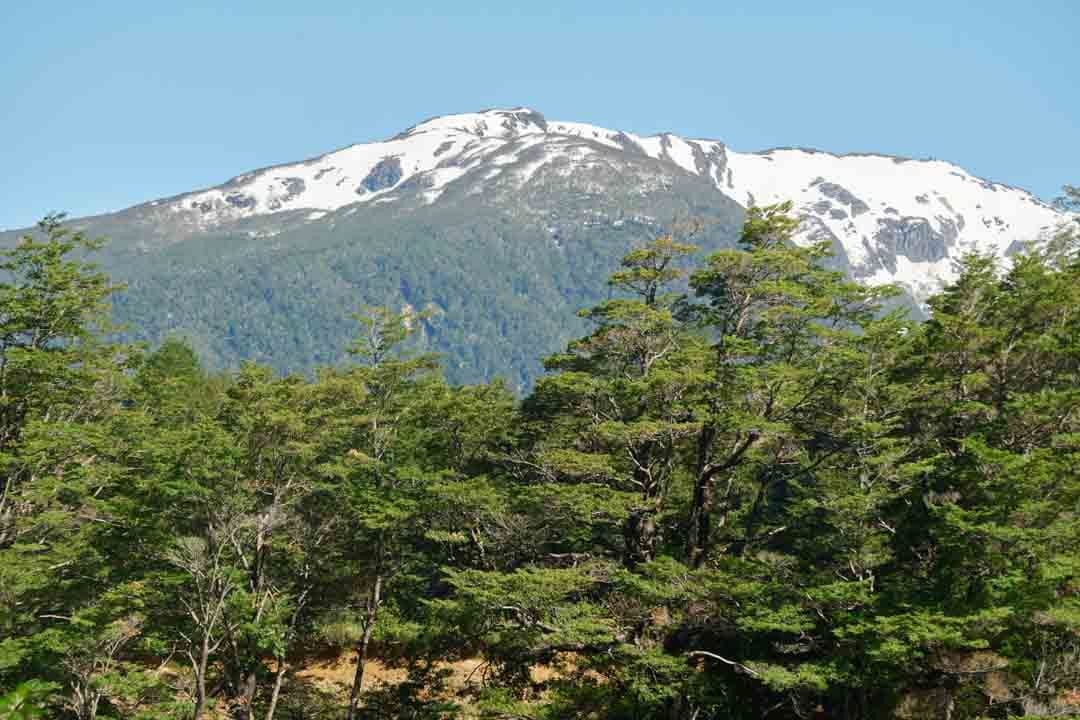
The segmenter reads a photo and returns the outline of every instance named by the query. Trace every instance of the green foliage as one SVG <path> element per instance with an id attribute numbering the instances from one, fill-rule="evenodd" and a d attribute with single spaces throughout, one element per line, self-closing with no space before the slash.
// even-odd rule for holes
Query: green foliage
<path id="1" fill-rule="evenodd" d="M 0 696 L 0 720 L 33 720 L 46 717 L 47 707 L 47 700 L 57 688 L 57 685 L 35 680 L 30 680 L 21 683 L 12 690 Z"/>
<path id="2" fill-rule="evenodd" d="M 95 257 L 129 290 L 114 299 L 114 320 L 127 327 L 123 338 L 155 346 L 173 337 L 186 338 L 210 370 L 233 369 L 248 361 L 272 365 L 276 371 L 312 374 L 321 367 L 348 363 L 346 348 L 356 331 L 350 316 L 361 304 L 433 312 L 414 341 L 442 355 L 450 382 L 480 384 L 502 376 L 516 395 L 525 395 L 542 372 L 542 358 L 584 331 L 586 325 L 573 313 L 606 297 L 605 280 L 620 256 L 635 244 L 656 235 L 660 223 L 674 217 L 701 216 L 705 221 L 699 244 L 712 250 L 733 242 L 744 211 L 705 178 L 675 171 L 664 161 L 596 146 L 597 153 L 620 156 L 617 164 L 597 163 L 568 175 L 541 173 L 524 189 L 512 184 L 513 168 L 483 184 L 496 192 L 464 196 L 458 188 L 437 203 L 424 202 L 424 188 L 398 189 L 400 202 L 371 204 L 359 215 L 345 208 L 313 222 L 305 211 L 284 211 L 207 230 L 199 229 L 201 219 L 184 212 L 166 218 L 150 204 L 109 216 L 78 219 L 78 227 L 111 240 Z M 642 177 L 664 177 L 666 182 L 640 182 Z M 14 238 L 0 231 L 0 247 Z"/>
<path id="3" fill-rule="evenodd" d="M 920 325 L 881 308 L 892 291 L 854 286 L 828 267 L 828 247 L 792 244 L 794 221 L 782 205 L 750 210 L 739 247 L 716 251 L 694 266 L 688 238 L 662 237 L 632 249 L 580 318 L 590 329 L 544 362 L 549 371 L 521 403 L 503 382 L 461 386 L 445 381 L 428 339 L 434 312 L 367 306 L 354 316 L 358 333 L 345 352 L 352 360 L 309 376 L 281 375 L 254 362 L 224 376 L 207 372 L 188 343 L 172 338 L 151 352 L 104 342 L 108 279 L 74 255 L 97 247 L 54 223 L 3 256 L 0 323 L 0 717 L 127 718 L 590 718 L 607 720 L 838 717 L 1068 717 L 1080 701 L 1080 253 L 1070 234 L 1001 263 L 990 257 L 965 257 L 957 281 L 929 302 L 930 320 Z M 332 684 L 311 679 L 327 659 L 355 663 L 352 680 Z M 404 679 L 380 685 L 370 677 L 378 666 Z"/>

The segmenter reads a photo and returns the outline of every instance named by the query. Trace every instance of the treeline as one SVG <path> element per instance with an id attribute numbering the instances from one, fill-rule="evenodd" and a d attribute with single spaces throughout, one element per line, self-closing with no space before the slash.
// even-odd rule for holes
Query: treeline
<path id="1" fill-rule="evenodd" d="M 828 245 L 800 247 L 789 241 L 796 224 L 785 205 L 749 211 L 739 247 L 696 260 L 694 247 L 666 236 L 630 252 L 610 280 L 612 298 L 582 313 L 594 330 L 546 361 L 547 373 L 520 403 L 503 385 L 451 386 L 419 340 L 423 316 L 381 307 L 360 312 L 350 365 L 284 378 L 254 364 L 224 375 L 206 373 L 191 348 L 174 340 L 153 351 L 110 342 L 109 297 L 119 289 L 82 258 L 98 244 L 49 220 L 0 259 L 0 718 L 490 718 L 494 719 L 947 718 L 1066 716 L 1080 711 L 1080 246 L 1070 235 L 1013 258 L 1007 270 L 989 257 L 966 256 L 957 281 L 929 302 L 931 320 L 921 324 L 882 310 L 892 291 L 855 285 L 827 267 Z M 343 654 L 356 664 L 353 683 L 334 688 L 303 671 L 317 659 Z M 375 661 L 407 671 L 405 681 L 385 686 L 363 680 Z M 453 683 L 448 668 L 465 658 L 478 663 L 470 683 Z"/>

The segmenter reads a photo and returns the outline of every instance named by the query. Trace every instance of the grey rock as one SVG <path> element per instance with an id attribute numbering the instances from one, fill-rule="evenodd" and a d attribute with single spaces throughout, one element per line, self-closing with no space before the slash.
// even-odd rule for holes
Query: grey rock
<path id="1" fill-rule="evenodd" d="M 835 183 L 825 181 L 820 178 L 811 183 L 811 187 L 816 186 L 821 193 L 843 205 L 849 207 L 853 216 L 857 217 L 862 214 L 871 210 L 867 203 L 860 199 L 847 189 Z"/>
<path id="2" fill-rule="evenodd" d="M 288 177 L 283 180 L 286 190 L 288 199 L 291 199 L 303 193 L 306 187 L 303 179 L 296 177 Z"/>
<path id="3" fill-rule="evenodd" d="M 225 201 L 231 206 L 238 209 L 251 209 L 255 207 L 256 203 L 255 198 L 241 193 L 231 193 L 225 196 Z"/>
<path id="4" fill-rule="evenodd" d="M 400 181 L 403 175 L 401 163 L 399 157 L 391 156 L 378 162 L 361 182 L 361 187 L 356 191 L 361 194 L 365 192 L 375 192 L 392 187 Z"/>
<path id="5" fill-rule="evenodd" d="M 890 267 L 888 257 L 902 254 L 914 262 L 935 262 L 948 256 L 948 249 L 955 244 L 958 234 L 958 228 L 952 220 L 938 219 L 942 222 L 943 232 L 937 232 L 926 218 L 918 217 L 904 217 L 899 219 L 885 218 L 878 219 L 878 230 L 875 236 L 874 253 L 891 271 L 895 273 L 895 263 Z"/>

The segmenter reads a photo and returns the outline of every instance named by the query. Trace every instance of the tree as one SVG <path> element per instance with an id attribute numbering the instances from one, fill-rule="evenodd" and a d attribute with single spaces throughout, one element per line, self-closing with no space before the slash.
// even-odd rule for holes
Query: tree
<path id="1" fill-rule="evenodd" d="M 597 326 L 589 336 L 570 343 L 566 352 L 548 358 L 544 367 L 559 374 L 542 379 L 526 405 L 526 412 L 544 427 L 533 451 L 533 464 L 554 480 L 603 482 L 620 492 L 635 496 L 623 527 L 623 562 L 629 567 L 654 559 L 659 541 L 659 515 L 663 512 L 677 466 L 678 444 L 694 430 L 686 421 L 685 396 L 697 380 L 694 369 L 702 348 L 700 340 L 687 331 L 672 313 L 676 297 L 668 288 L 686 274 L 678 263 L 696 248 L 666 235 L 630 252 L 622 259 L 622 269 L 613 274 L 608 284 L 622 294 L 580 314 Z"/>
<path id="2" fill-rule="evenodd" d="M 1076 471 L 1080 367 L 1080 316 L 1077 312 L 1080 263 L 1075 235 L 1067 234 L 1020 255 L 1004 273 L 991 257 L 966 257 L 959 280 L 930 302 L 933 314 L 918 338 L 905 373 L 918 390 L 909 407 L 908 427 L 920 449 L 922 471 L 906 496 L 911 510 L 897 527 L 899 571 L 895 602 L 915 597 L 928 598 L 930 607 L 918 611 L 936 613 L 955 629 L 954 646 L 983 649 L 994 653 L 983 665 L 1017 669 L 1027 682 L 1017 701 L 1028 714 L 1055 709 L 1064 691 L 1080 682 L 1076 671 L 1064 671 L 1063 658 L 1075 657 L 1078 609 L 1074 592 L 1080 567 L 1080 528 L 1074 511 L 1080 501 Z M 958 698 L 970 676 L 944 642 L 923 671 Z"/>
<path id="3" fill-rule="evenodd" d="M 417 511 L 416 498 L 425 481 L 412 454 L 414 411 L 420 404 L 425 383 L 437 365 L 432 355 L 410 353 L 405 343 L 424 319 L 418 314 L 393 312 L 385 308 L 368 308 L 355 316 L 361 326 L 360 335 L 349 351 L 360 363 L 343 371 L 327 371 L 321 375 L 317 392 L 322 406 L 335 410 L 322 457 L 321 471 L 326 479 L 325 489 L 345 515 L 333 549 L 343 568 L 340 589 L 345 608 L 327 623 L 327 634 L 336 640 L 353 642 L 357 663 L 348 704 L 348 720 L 357 717 L 365 669 L 373 637 L 393 581 L 407 561 L 406 539 L 414 530 L 411 519 Z"/>
<path id="4" fill-rule="evenodd" d="M 107 328 L 108 297 L 118 289 L 92 265 L 72 257 L 79 252 L 96 250 L 102 243 L 61 227 L 62 216 L 48 216 L 37 227 L 44 239 L 28 234 L 13 248 L 0 251 L 0 549 L 10 546 L 20 534 L 16 525 L 18 483 L 27 478 L 17 456 L 17 445 L 27 424 L 34 419 L 75 420 L 89 417 L 108 403 L 108 394 L 100 402 L 96 397 L 99 370 L 113 359 L 112 348 L 98 344 L 96 336 Z"/>
<path id="5" fill-rule="evenodd" d="M 351 366 L 324 369 L 314 378 L 281 375 L 253 364 L 219 376 L 204 371 L 191 347 L 173 339 L 150 353 L 103 341 L 109 282 L 74 256 L 92 246 L 46 222 L 46 240 L 30 239 L 3 254 L 0 311 L 0 474 L 4 515 L 0 546 L 0 716 L 121 720 L 336 716 L 562 718 L 699 720 L 828 717 L 863 720 L 896 715 L 951 718 L 1074 716 L 1080 697 L 1080 242 L 1070 231 L 1010 258 L 965 256 L 956 281 L 927 303 L 931 318 L 921 325 L 879 307 L 892 289 L 858 287 L 825 268 L 829 248 L 792 242 L 796 222 L 781 205 L 749 210 L 741 244 L 687 268 L 693 247 L 665 236 L 631 250 L 610 278 L 611 297 L 582 312 L 591 330 L 546 361 L 550 372 L 520 404 L 499 381 L 464 388 L 446 383 L 425 347 L 431 323 L 426 313 L 365 308 Z M 340 691 L 318 687 L 299 669 L 328 650 L 356 658 L 352 682 Z M 363 687 L 374 660 L 408 671 L 407 681 L 377 690 Z M 480 659 L 467 689 L 452 697 L 446 662 Z"/>
<path id="6" fill-rule="evenodd" d="M 316 466 L 321 437 L 311 384 L 300 377 L 277 378 L 267 369 L 247 365 L 221 389 L 196 366 L 186 348 L 166 345 L 141 366 L 138 382 L 144 389 L 132 411 L 151 418 L 143 430 L 144 456 L 151 460 L 142 470 L 146 482 L 133 491 L 136 507 L 156 509 L 148 519 L 134 520 L 147 546 L 164 548 L 146 559 L 168 592 L 161 599 L 155 624 L 168 630 L 188 660 L 192 671 L 193 716 L 201 716 L 210 700 L 212 671 L 220 665 L 219 686 L 234 718 L 251 718 L 260 689 L 269 697 L 268 717 L 272 717 L 288 665 L 291 648 L 318 575 L 319 553 L 334 517 L 323 508 L 314 514 Z M 265 689 L 267 656 L 275 659 L 272 688 Z"/>
<path id="7" fill-rule="evenodd" d="M 221 423 L 240 451 L 238 472 L 243 498 L 237 513 L 242 530 L 232 542 L 243 577 L 242 593 L 235 596 L 228 615 L 229 683 L 237 717 L 250 717 L 265 656 L 273 655 L 279 664 L 274 686 L 279 690 L 289 642 L 313 587 L 312 567 L 321 542 L 325 540 L 327 519 L 316 520 L 314 527 L 306 525 L 312 516 L 298 512 L 313 491 L 316 478 L 311 470 L 319 449 L 319 430 L 314 424 L 308 384 L 299 377 L 276 378 L 265 368 L 245 367 L 227 392 L 227 400 L 221 411 Z"/>
<path id="8" fill-rule="evenodd" d="M 759 482 L 747 485 L 746 468 L 763 465 L 777 468 L 790 463 L 822 414 L 823 406 L 845 386 L 845 356 L 852 337 L 877 309 L 877 300 L 890 294 L 889 288 L 869 289 L 844 280 L 840 273 L 826 269 L 823 264 L 830 253 L 827 242 L 801 247 L 791 241 L 798 222 L 789 215 L 791 204 L 749 209 L 739 248 L 717 252 L 708 258 L 704 267 L 691 274 L 690 283 L 700 301 L 685 309 L 714 338 L 708 366 L 708 380 L 698 398 L 693 420 L 698 426 L 695 442 L 693 493 L 688 526 L 687 557 L 694 567 L 704 563 L 740 496 L 756 485 L 759 496 L 768 489 Z M 771 474 L 759 469 L 754 474 L 764 482 Z"/>
<path id="9" fill-rule="evenodd" d="M 609 282 L 619 295 L 580 314 L 595 324 L 594 331 L 545 361 L 552 374 L 540 380 L 515 424 L 519 441 L 504 458 L 505 474 L 453 496 L 469 498 L 457 513 L 470 521 L 461 542 L 480 548 L 474 568 L 445 571 L 452 594 L 429 602 L 434 612 L 431 625 L 457 637 L 447 648 L 453 656 L 482 653 L 484 678 L 500 689 L 486 693 L 482 703 L 493 713 L 514 715 L 526 712 L 522 703 L 542 690 L 531 676 L 538 664 L 567 672 L 568 683 L 546 685 L 557 692 L 550 706 L 557 717 L 601 709 L 615 717 L 626 704 L 624 683 L 640 681 L 639 709 L 669 702 L 675 691 L 654 692 L 660 683 L 686 680 L 686 663 L 667 657 L 648 628 L 651 609 L 637 598 L 638 585 L 616 581 L 626 573 L 648 573 L 660 549 L 671 541 L 661 529 L 674 509 L 667 506 L 681 470 L 683 445 L 694 429 L 685 423 L 687 395 L 698 380 L 693 371 L 707 345 L 675 316 L 673 286 L 685 275 L 682 262 L 695 248 L 663 236 L 628 253 Z M 603 692 L 587 679 L 596 672 L 611 681 L 612 693 Z M 441 536 L 453 537 L 451 522 Z M 568 680 L 584 683 L 579 693 Z"/>
<path id="10" fill-rule="evenodd" d="M 98 692 L 80 684 L 79 675 L 66 661 L 79 649 L 87 628 L 74 628 L 87 609 L 109 590 L 110 557 L 101 545 L 109 530 L 107 507 L 116 486 L 110 458 L 102 441 L 126 387 L 123 373 L 132 352 L 101 340 L 100 335 L 108 329 L 108 298 L 117 288 L 91 264 L 77 258 L 81 253 L 96 249 L 102 244 L 61 227 L 61 216 L 50 216 L 40 222 L 37 235 L 28 234 L 14 247 L 0 251 L 0 587 L 0 686 L 12 672 L 74 685 L 71 703 L 81 717 L 94 717 Z"/>

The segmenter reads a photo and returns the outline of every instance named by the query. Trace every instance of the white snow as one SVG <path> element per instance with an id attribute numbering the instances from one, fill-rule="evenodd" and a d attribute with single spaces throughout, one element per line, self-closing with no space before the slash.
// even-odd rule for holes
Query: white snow
<path id="1" fill-rule="evenodd" d="M 621 147 L 619 143 L 614 140 L 618 133 L 614 131 L 588 124 L 571 122 L 548 122 L 548 133 L 574 136 L 597 142 L 613 148 Z"/>
<path id="2" fill-rule="evenodd" d="M 401 183 L 418 174 L 428 173 L 455 160 L 467 168 L 483 161 L 486 156 L 519 138 L 522 148 L 543 141 L 544 129 L 531 120 L 531 111 L 520 108 L 512 111 L 494 111 L 443 117 L 422 123 L 395 139 L 351 146 L 310 161 L 244 174 L 223 186 L 185 196 L 172 205 L 175 211 L 196 211 L 199 222 L 205 225 L 241 217 L 300 209 L 331 211 L 353 203 L 374 201 L 393 188 L 385 188 L 376 192 L 358 191 L 367 175 L 383 160 L 394 157 L 401 166 Z M 461 168 L 446 172 L 434 173 L 435 185 L 427 190 L 428 194 L 463 175 Z M 303 181 L 303 191 L 294 195 L 288 192 L 289 182 Z M 516 161 L 515 154 L 500 159 L 508 164 Z M 206 212 L 200 208 L 205 204 L 210 207 Z"/>
<path id="3" fill-rule="evenodd" d="M 646 154 L 654 158 L 659 158 L 663 157 L 662 136 L 657 136 L 643 137 L 627 133 L 627 136 L 634 142 L 641 147 Z"/>
<path id="4" fill-rule="evenodd" d="M 669 143 L 667 149 L 667 154 L 670 159 L 678 165 L 689 172 L 696 174 L 698 171 L 694 156 L 693 150 L 689 144 L 681 138 L 671 135 L 665 136 Z"/>
<path id="5" fill-rule="evenodd" d="M 933 262 L 925 261 L 913 261 L 903 255 L 896 255 L 896 273 L 891 273 L 886 267 L 879 267 L 875 273 L 864 281 L 870 285 L 880 285 L 894 283 L 907 287 L 916 298 L 925 298 L 940 289 L 942 281 L 946 282 L 955 278 L 954 258 L 948 257 Z"/>
<path id="6" fill-rule="evenodd" d="M 945 233 L 950 222 L 960 230 L 955 249 L 970 248 L 1002 255 L 1014 241 L 1042 238 L 1063 220 L 1063 214 L 1038 201 L 1025 191 L 979 180 L 954 165 L 940 161 L 901 160 L 881 155 L 838 155 L 800 150 L 777 150 L 764 153 L 739 153 L 726 151 L 734 188 L 720 183 L 719 189 L 743 205 L 764 205 L 791 199 L 800 212 L 816 216 L 840 241 L 853 264 L 858 265 L 868 259 L 867 243 L 872 244 L 881 219 L 925 218 L 936 232 Z M 944 264 L 915 264 L 901 266 L 891 278 L 925 298 L 923 278 L 932 278 L 929 288 L 951 278 L 951 262 Z M 869 210 L 856 215 L 855 208 L 822 191 L 829 184 L 839 186 L 867 205 Z M 814 211 L 815 204 L 828 202 L 831 210 L 843 211 L 844 217 Z M 865 268 L 878 281 L 885 282 L 881 269 Z"/>
<path id="7" fill-rule="evenodd" d="M 797 149 L 780 149 L 759 153 L 736 152 L 716 141 L 687 139 L 672 134 L 641 136 L 578 122 L 544 121 L 527 107 L 447 116 L 428 120 L 389 140 L 351 146 L 311 160 L 242 174 L 225 185 L 169 200 L 167 207 L 204 226 L 240 218 L 303 209 L 311 222 L 340 207 L 392 201 L 400 184 L 417 178 L 424 202 L 436 202 L 450 184 L 460 180 L 471 168 L 487 167 L 468 194 L 484 193 L 483 184 L 513 165 L 516 184 L 524 185 L 546 164 L 557 162 L 557 172 L 564 175 L 589 164 L 596 153 L 623 152 L 626 140 L 638 146 L 644 154 L 694 174 L 702 173 L 723 193 L 744 206 L 792 200 L 797 212 L 808 218 L 798 239 L 808 242 L 825 229 L 839 240 L 857 273 L 871 283 L 900 282 L 921 299 L 952 277 L 952 259 L 970 248 L 1002 254 L 1015 242 L 1042 238 L 1071 216 L 1054 209 L 1022 190 L 986 182 L 949 163 L 935 160 L 902 160 L 882 155 L 840 155 Z M 877 235 L 887 219 L 915 223 L 922 217 L 936 233 L 959 232 L 945 259 L 929 263 L 900 254 L 895 271 L 873 266 Z M 362 183 L 380 162 L 400 163 L 401 175 L 395 184 L 370 193 Z M 708 167 L 699 169 L 694 146 L 709 158 Z M 856 200 L 844 200 L 843 191 Z"/>

